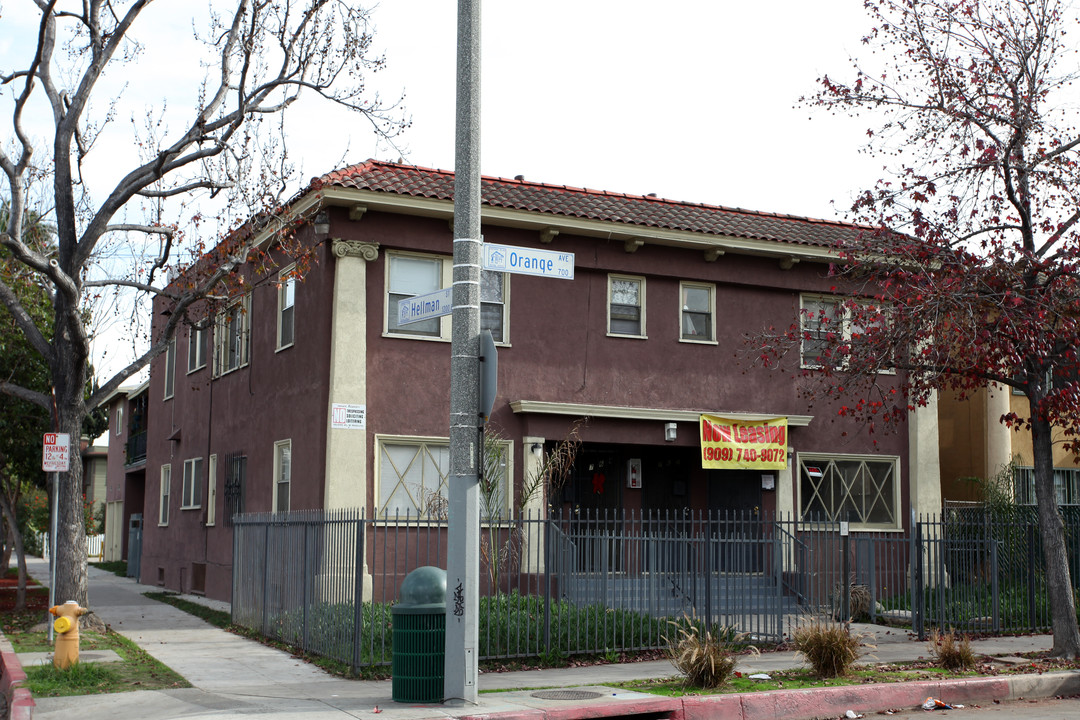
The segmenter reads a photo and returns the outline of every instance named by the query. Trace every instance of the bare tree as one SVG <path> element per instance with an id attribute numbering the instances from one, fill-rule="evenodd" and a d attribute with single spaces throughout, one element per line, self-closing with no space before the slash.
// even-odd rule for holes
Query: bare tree
<path id="1" fill-rule="evenodd" d="M 173 62 L 190 64 L 196 80 L 190 88 L 162 87 L 160 105 L 132 118 L 126 141 L 140 152 L 129 167 L 116 167 L 114 158 L 100 159 L 104 132 L 116 126 L 117 86 L 108 84 L 131 72 L 146 42 L 157 41 L 161 22 L 150 17 L 151 0 L 32 0 L 38 14 L 36 37 L 21 68 L 0 70 L 0 85 L 11 113 L 0 156 L 11 214 L 0 244 L 48 290 L 53 312 L 49 324 L 37 324 L 8 286 L 0 282 L 0 299 L 33 349 L 47 361 L 51 374 L 51 394 L 6 383 L 0 390 L 50 410 L 54 430 L 78 438 L 83 417 L 166 348 L 191 304 L 228 294 L 238 267 L 269 241 L 286 244 L 291 232 L 309 219 L 280 211 L 292 174 L 281 116 L 303 95 L 313 95 L 352 110 L 386 138 L 406 126 L 394 103 L 385 104 L 365 87 L 366 77 L 383 66 L 384 58 L 373 56 L 368 11 L 334 0 L 239 0 L 212 2 L 206 19 L 176 18 L 204 29 L 196 34 L 205 55 L 177 54 Z M 178 270 L 185 281 L 168 286 L 174 312 L 149 347 L 85 399 L 91 341 L 85 310 L 95 297 L 116 287 L 147 296 L 164 293 L 162 275 Z M 81 464 L 73 461 L 71 471 L 60 476 L 56 597 L 86 603 L 86 551 L 81 509 Z M 201 221 L 192 200 L 212 197 L 236 216 L 255 219 L 209 244 L 182 231 Z M 50 257 L 22 241 L 31 193 L 43 184 L 49 190 L 32 204 L 56 227 L 56 255 Z M 145 262 L 127 256 L 96 262 L 111 240 L 127 235 L 149 238 L 156 247 Z"/>
<path id="2" fill-rule="evenodd" d="M 860 241 L 843 248 L 845 262 L 833 268 L 839 299 L 822 302 L 792 328 L 764 341 L 761 358 L 768 362 L 793 347 L 802 353 L 811 392 L 838 399 L 841 414 L 872 424 L 890 425 L 943 388 L 964 395 L 986 388 L 1026 395 L 1030 411 L 1002 416 L 1002 423 L 1031 431 L 1036 497 L 1057 656 L 1080 656 L 1080 642 L 1062 520 L 1055 500 L 1051 428 L 1061 428 L 1075 452 L 1080 428 L 1080 294 L 1077 271 L 1080 254 L 1080 133 L 1076 125 L 1077 48 L 1066 39 L 1076 20 L 1058 0 L 873 0 L 865 3 L 875 27 L 865 40 L 873 67 L 857 64 L 849 82 L 825 76 L 810 104 L 832 110 L 869 111 L 878 124 L 868 131 L 872 145 L 890 164 L 888 176 L 860 196 L 852 210 L 856 220 L 869 226 Z M 879 376 L 902 370 L 901 385 L 879 385 Z"/>

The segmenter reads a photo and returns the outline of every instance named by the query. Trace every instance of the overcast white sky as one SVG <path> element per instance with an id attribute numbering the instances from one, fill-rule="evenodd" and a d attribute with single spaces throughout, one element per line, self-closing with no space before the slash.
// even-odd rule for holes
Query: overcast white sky
<path id="1" fill-rule="evenodd" d="M 668 0 L 664 3 L 629 0 L 488 0 L 482 7 L 482 173 L 550 183 L 821 218 L 841 217 L 853 194 L 882 175 L 880 163 L 859 154 L 870 121 L 830 115 L 797 105 L 799 96 L 813 92 L 821 73 L 849 76 L 848 54 L 859 52 L 868 21 L 859 3 L 851 0 L 772 0 L 754 3 L 729 0 Z M 385 51 L 389 67 L 371 81 L 387 99 L 402 94 L 413 125 L 399 141 L 406 162 L 443 169 L 454 169 L 456 0 L 384 0 L 374 13 L 377 46 Z M 160 108 L 162 95 L 184 85 L 195 89 L 204 72 L 192 55 L 189 4 L 163 1 L 154 5 L 147 25 L 136 30 L 146 49 L 138 63 L 109 76 L 122 103 Z M 316 100 L 302 104 L 289 120 L 289 150 L 305 181 L 339 165 L 371 158 L 398 160 L 399 150 L 377 142 L 367 123 Z M 30 0 L 4 0 L 0 14 L 0 71 L 24 66 L 34 13 Z M 131 151 L 130 117 L 121 112 L 97 164 L 86 169 L 105 176 L 124 167 L 123 154 Z M 96 364 L 102 373 L 122 366 L 115 339 L 95 343 Z M 182 96 L 169 99 L 168 110 L 187 117 Z"/>
<path id="2" fill-rule="evenodd" d="M 488 174 L 637 194 L 817 217 L 835 217 L 831 202 L 846 210 L 852 193 L 880 176 L 880 165 L 858 154 L 867 123 L 794 107 L 800 95 L 812 92 L 820 73 L 847 74 L 849 52 L 857 52 L 868 22 L 859 2 L 848 0 L 772 0 L 768 2 L 600 0 L 489 1 L 482 5 L 482 172 Z M 383 88 L 403 87 L 414 125 L 405 138 L 410 163 L 441 168 L 453 168 L 456 5 L 452 0 L 386 0 L 376 9 L 377 40 L 385 46 L 390 67 L 379 80 Z M 359 161 L 371 154 L 369 141 L 354 135 L 350 159 Z M 304 155 L 310 175 L 324 170 L 315 147 Z M 348 133 L 348 119 L 337 121 L 333 132 Z"/>

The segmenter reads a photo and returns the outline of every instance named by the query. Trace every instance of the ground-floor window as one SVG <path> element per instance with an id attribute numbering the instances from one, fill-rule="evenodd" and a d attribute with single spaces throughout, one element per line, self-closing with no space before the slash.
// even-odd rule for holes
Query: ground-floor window
<path id="1" fill-rule="evenodd" d="M 848 455 L 823 455 L 799 453 L 800 486 L 800 519 L 804 521 L 849 521 L 853 526 L 869 529 L 896 529 L 900 528 L 899 459 L 895 457 L 871 457 Z"/>
<path id="2" fill-rule="evenodd" d="M 450 470 L 449 443 L 447 439 L 437 438 L 376 437 L 377 452 L 378 516 L 395 517 L 418 516 L 441 520 L 446 519 L 449 474 Z M 509 443 L 499 441 L 491 444 L 485 464 L 487 476 L 481 484 L 481 513 L 485 518 L 505 514 L 510 498 Z"/>
<path id="3" fill-rule="evenodd" d="M 1080 469 L 1064 468 L 1054 468 L 1054 487 L 1056 503 L 1060 505 L 1075 505 L 1080 504 Z M 1036 505 L 1036 499 L 1033 467 L 1016 467 L 1014 471 L 1014 480 L 1015 500 L 1018 505 Z"/>

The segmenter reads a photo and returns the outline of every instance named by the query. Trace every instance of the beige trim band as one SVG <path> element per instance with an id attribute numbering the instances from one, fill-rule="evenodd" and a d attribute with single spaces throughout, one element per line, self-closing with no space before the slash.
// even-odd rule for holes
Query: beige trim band
<path id="1" fill-rule="evenodd" d="M 680 422 L 698 422 L 701 414 L 718 415 L 736 420 L 753 421 L 786 416 L 782 413 L 758 413 L 730 412 L 711 410 L 675 410 L 659 408 L 648 408 L 521 400 L 510 402 L 511 410 L 517 414 L 537 414 L 564 415 L 582 417 L 600 417 L 621 419 L 671 421 Z M 814 416 L 808 415 L 786 415 L 788 426 L 804 427 L 809 425 Z"/>

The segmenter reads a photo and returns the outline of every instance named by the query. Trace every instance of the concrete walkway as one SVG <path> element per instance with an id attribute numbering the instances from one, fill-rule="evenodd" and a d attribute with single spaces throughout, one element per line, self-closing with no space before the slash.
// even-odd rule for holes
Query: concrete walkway
<path id="1" fill-rule="evenodd" d="M 394 703 L 390 681 L 342 680 L 285 653 L 221 630 L 175 608 L 143 597 L 143 593 L 159 589 L 89 568 L 89 607 L 107 624 L 187 679 L 192 688 L 64 698 L 36 698 L 33 716 L 40 719 L 78 717 L 82 720 L 201 718 L 258 718 L 287 715 L 313 720 L 352 718 L 415 720 L 503 716 L 535 720 L 659 713 L 685 718 L 815 717 L 842 716 L 847 709 L 865 713 L 887 708 L 915 706 L 930 695 L 954 702 L 1062 695 L 1080 694 L 1080 673 L 1058 673 L 1009 679 L 991 678 L 943 683 L 910 683 L 675 699 L 622 691 L 605 685 L 624 680 L 673 676 L 675 671 L 668 661 L 486 674 L 479 678 L 480 691 L 513 690 L 481 694 L 478 705 L 419 705 Z M 911 638 L 907 632 L 881 626 L 855 625 L 856 630 L 872 634 L 875 647 L 864 660 L 872 662 L 911 661 L 927 655 L 927 645 Z M 1048 635 L 979 640 L 972 643 L 978 654 L 1005 655 L 1048 649 L 1053 641 Z M 803 665 L 791 652 L 772 652 L 744 658 L 737 669 L 747 673 L 769 672 Z M 30 574 L 45 584 L 48 580 L 47 562 L 30 560 Z M 193 596 L 184 597 L 228 611 L 228 605 Z M 18 657 L 27 666 L 49 660 L 39 655 Z M 574 688 L 570 693 L 537 693 L 537 688 Z"/>

